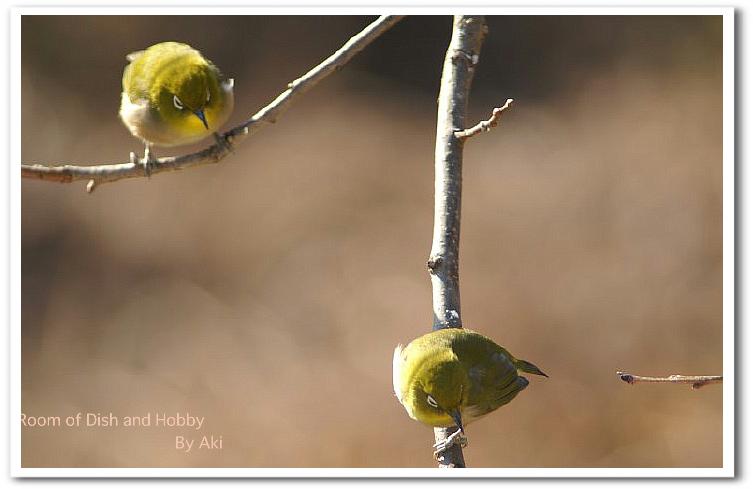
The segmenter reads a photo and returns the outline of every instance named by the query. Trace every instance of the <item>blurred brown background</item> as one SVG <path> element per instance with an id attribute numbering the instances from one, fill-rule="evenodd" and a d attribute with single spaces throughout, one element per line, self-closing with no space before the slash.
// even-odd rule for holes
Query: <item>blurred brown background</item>
<path id="1" fill-rule="evenodd" d="M 277 123 L 248 140 L 220 165 L 104 185 L 89 196 L 83 186 L 23 181 L 22 246 L 23 411 L 29 415 L 185 413 L 207 417 L 202 434 L 223 435 L 223 450 L 179 453 L 173 438 L 191 431 L 157 428 L 23 429 L 23 466 L 33 467 L 431 467 L 432 430 L 409 419 L 391 392 L 392 349 L 431 329 L 431 292 L 426 266 L 432 231 L 433 151 L 438 80 L 451 26 L 449 17 L 411 17 L 395 27 L 291 108 Z M 618 369 L 649 375 L 722 373 L 722 64 L 721 17 L 491 17 L 472 96 L 469 121 L 477 122 L 509 96 L 517 101 L 498 129 L 470 140 L 465 152 L 461 266 L 463 322 L 540 366 L 551 378 L 537 379 L 510 405 L 469 427 L 466 460 L 471 467 L 720 467 L 722 462 L 722 406 L 720 385 L 693 391 L 685 385 L 625 385 L 614 376 Z M 126 161 L 129 151 L 143 150 L 117 118 L 124 55 L 163 40 L 181 40 L 196 47 L 236 80 L 235 124 L 250 115 L 366 25 L 374 17 L 25 17 L 22 22 L 23 161 L 29 163 L 97 163 Z"/>

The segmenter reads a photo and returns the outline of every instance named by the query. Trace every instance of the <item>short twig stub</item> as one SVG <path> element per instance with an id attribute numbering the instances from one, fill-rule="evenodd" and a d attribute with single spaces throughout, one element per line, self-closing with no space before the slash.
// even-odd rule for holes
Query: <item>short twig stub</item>
<path id="1" fill-rule="evenodd" d="M 496 127 L 500 120 L 503 112 L 510 108 L 511 104 L 513 103 L 513 99 L 507 99 L 506 103 L 502 106 L 493 109 L 490 119 L 480 121 L 479 123 L 472 127 L 461 131 L 457 131 L 453 134 L 460 140 L 472 137 L 482 132 L 486 132 L 490 131 L 492 127 Z"/>

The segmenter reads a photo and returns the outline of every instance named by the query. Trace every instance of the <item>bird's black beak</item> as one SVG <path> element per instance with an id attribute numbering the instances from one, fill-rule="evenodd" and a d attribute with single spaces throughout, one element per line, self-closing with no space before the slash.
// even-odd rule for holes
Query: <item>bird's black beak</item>
<path id="1" fill-rule="evenodd" d="M 459 430 L 464 434 L 464 430 L 462 422 L 462 419 L 460 411 L 456 409 L 449 413 L 455 422 Z"/>
<path id="2" fill-rule="evenodd" d="M 201 121 L 207 130 L 208 129 L 209 129 L 207 121 L 203 109 L 199 109 L 194 112 L 194 113 Z"/>

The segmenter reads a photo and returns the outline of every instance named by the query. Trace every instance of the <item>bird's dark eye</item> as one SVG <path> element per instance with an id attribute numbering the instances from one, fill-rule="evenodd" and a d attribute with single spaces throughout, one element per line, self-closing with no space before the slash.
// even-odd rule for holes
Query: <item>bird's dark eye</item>
<path id="1" fill-rule="evenodd" d="M 183 104 L 180 100 L 177 95 L 174 95 L 173 99 L 173 103 L 175 107 L 179 110 L 183 110 L 184 109 L 184 105 Z"/>
<path id="2" fill-rule="evenodd" d="M 434 408 L 438 408 L 438 404 L 434 398 L 430 395 L 427 395 L 427 402 L 430 406 Z"/>

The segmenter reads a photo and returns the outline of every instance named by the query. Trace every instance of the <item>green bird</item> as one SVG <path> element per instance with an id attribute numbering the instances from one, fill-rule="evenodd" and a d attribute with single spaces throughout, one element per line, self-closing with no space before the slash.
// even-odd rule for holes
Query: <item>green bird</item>
<path id="1" fill-rule="evenodd" d="M 199 52 L 186 44 L 175 42 L 162 42 L 126 56 L 129 63 L 123 72 L 121 103 L 119 115 L 131 133 L 146 144 L 145 165 L 151 157 L 150 149 L 152 145 L 170 147 L 194 143 L 214 134 L 229 117 L 233 107 L 233 79 L 225 78 L 214 64 Z"/>
<path id="2" fill-rule="evenodd" d="M 529 384 L 527 379 L 519 375 L 519 371 L 549 377 L 532 363 L 517 359 L 505 349 L 481 334 L 463 328 L 448 328 L 433 331 L 414 340 L 405 347 L 397 345 L 393 358 L 393 385 L 395 394 L 411 418 L 434 427 L 455 427 L 459 428 L 442 444 L 435 444 L 435 456 L 455 443 L 466 444 L 464 429 L 467 424 L 478 419 L 508 403 Z"/>

